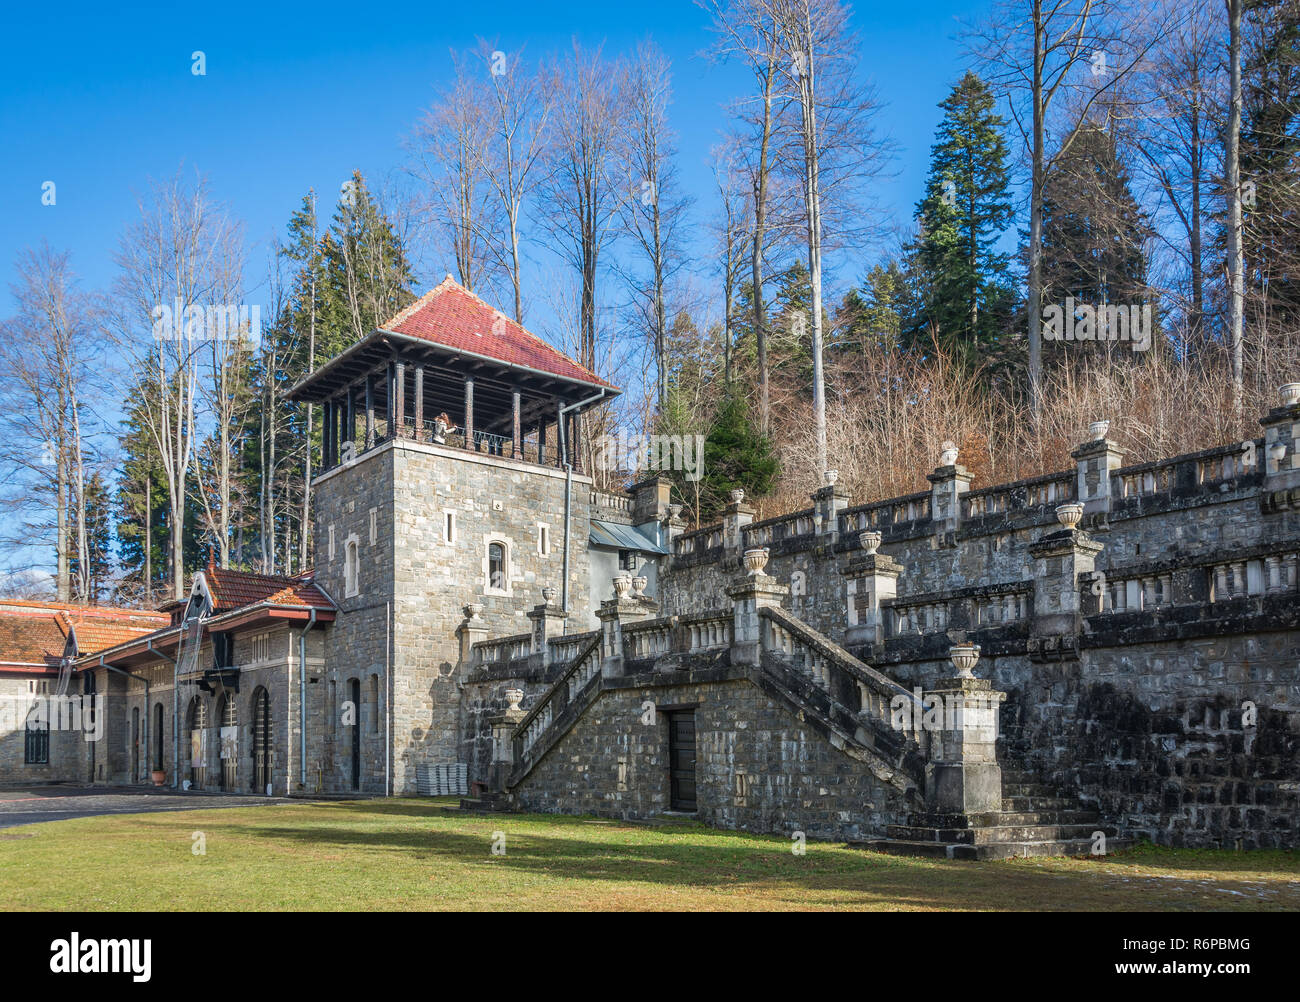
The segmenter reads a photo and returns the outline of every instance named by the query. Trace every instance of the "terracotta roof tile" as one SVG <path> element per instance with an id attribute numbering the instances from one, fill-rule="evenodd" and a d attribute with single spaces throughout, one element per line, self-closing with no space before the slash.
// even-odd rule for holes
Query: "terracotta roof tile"
<path id="1" fill-rule="evenodd" d="M 47 665 L 50 658 L 59 659 L 63 654 L 66 638 L 53 615 L 45 611 L 34 610 L 30 612 L 0 612 L 0 671 L 10 670 L 13 665 Z"/>
<path id="2" fill-rule="evenodd" d="M 442 283 L 389 320 L 382 329 L 415 337 L 459 350 L 602 387 L 614 388 L 613 386 L 498 311 L 448 276 Z"/>
<path id="3" fill-rule="evenodd" d="M 225 612 L 245 606 L 268 602 L 279 605 L 298 606 L 305 608 L 334 609 L 333 605 L 316 585 L 306 579 L 257 574 L 210 566 L 204 573 L 213 597 L 216 612 Z"/>

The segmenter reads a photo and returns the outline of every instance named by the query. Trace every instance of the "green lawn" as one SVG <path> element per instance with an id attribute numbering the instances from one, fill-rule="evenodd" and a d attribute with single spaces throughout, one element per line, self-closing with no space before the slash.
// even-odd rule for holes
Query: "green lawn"
<path id="1" fill-rule="evenodd" d="M 1300 853 L 1276 851 L 1249 853 L 1144 848 L 1103 860 L 1026 860 L 974 863 L 902 859 L 809 841 L 805 856 L 792 854 L 789 839 L 718 831 L 693 824 L 643 825 L 599 819 L 527 815 L 466 815 L 426 799 L 323 803 L 115 816 L 44 823 L 0 831 L 0 909 L 168 910 L 383 909 L 603 909 L 1084 910 L 1300 910 Z M 194 832 L 205 833 L 206 855 L 192 853 Z M 492 855 L 495 832 L 505 833 L 505 855 Z"/>

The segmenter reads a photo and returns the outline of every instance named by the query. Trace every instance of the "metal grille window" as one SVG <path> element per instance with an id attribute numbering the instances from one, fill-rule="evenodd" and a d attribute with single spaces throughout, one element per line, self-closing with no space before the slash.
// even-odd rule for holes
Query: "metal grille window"
<path id="1" fill-rule="evenodd" d="M 35 721 L 29 720 L 26 724 L 24 750 L 24 764 L 49 764 L 49 728 L 48 721 Z"/>

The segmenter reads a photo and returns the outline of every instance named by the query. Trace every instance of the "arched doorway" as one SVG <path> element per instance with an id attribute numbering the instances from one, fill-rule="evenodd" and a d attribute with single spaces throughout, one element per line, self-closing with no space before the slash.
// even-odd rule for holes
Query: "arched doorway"
<path id="1" fill-rule="evenodd" d="M 272 750 L 272 720 L 269 693 L 267 689 L 260 687 L 253 693 L 253 732 L 252 736 L 253 758 L 253 774 L 251 787 L 255 792 L 266 793 L 272 782 L 273 757 Z"/>
<path id="2" fill-rule="evenodd" d="M 158 702 L 155 706 L 153 736 L 152 740 L 153 770 L 163 771 L 165 767 L 164 726 L 164 705 Z"/>
<path id="3" fill-rule="evenodd" d="M 361 751 L 360 747 L 361 731 L 361 688 L 359 679 L 351 679 L 348 684 L 349 688 L 349 698 L 353 707 L 353 718 L 351 728 L 351 785 L 353 790 L 359 790 L 361 774 Z"/>
<path id="4" fill-rule="evenodd" d="M 191 701 L 188 713 L 188 728 L 190 744 L 190 779 L 192 788 L 202 789 L 206 781 L 206 753 L 205 732 L 208 726 L 207 709 L 201 698 L 196 695 Z"/>
<path id="5" fill-rule="evenodd" d="M 139 706 L 132 709 L 131 743 L 132 751 L 130 782 L 137 783 L 141 781 L 140 756 L 141 746 L 140 713 Z"/>
<path id="6" fill-rule="evenodd" d="M 231 693 L 226 693 L 223 697 L 219 714 L 220 728 L 220 788 L 231 793 L 237 789 L 238 745 L 238 718 L 236 702 Z"/>

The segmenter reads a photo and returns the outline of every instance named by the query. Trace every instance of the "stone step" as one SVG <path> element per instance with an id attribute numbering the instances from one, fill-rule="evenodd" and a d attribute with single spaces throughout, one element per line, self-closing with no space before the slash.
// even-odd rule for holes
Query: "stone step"
<path id="1" fill-rule="evenodd" d="M 1036 783 L 1019 783 L 1007 782 L 1004 778 L 1003 787 L 1004 796 L 1034 796 L 1047 797 L 1059 795 L 1059 791 L 1044 784 Z"/>
<path id="2" fill-rule="evenodd" d="M 970 815 L 970 827 L 989 827 L 1003 825 L 1073 824 L 1096 824 L 1100 822 L 1100 815 L 1095 810 L 1077 809 L 1050 809 L 1046 810 L 1010 811 Z"/>
<path id="3" fill-rule="evenodd" d="M 1094 832 L 1102 831 L 1109 841 L 1117 835 L 1116 829 L 1099 824 L 1031 825 L 1009 825 L 963 828 L 929 828 L 912 826 L 890 825 L 886 828 L 887 839 L 910 842 L 929 842 L 980 845 L 984 844 L 1084 840 L 1091 841 Z"/>
<path id="4" fill-rule="evenodd" d="M 851 841 L 849 847 L 885 853 L 893 855 L 966 860 L 995 860 L 1012 858 L 1046 856 L 1090 856 L 1092 848 L 1092 839 L 1075 839 L 969 844 L 883 839 Z M 1108 854 L 1130 848 L 1135 842 L 1131 839 L 1108 839 Z"/>
<path id="5" fill-rule="evenodd" d="M 1013 812 L 1047 810 L 1066 810 L 1078 807 L 1078 801 L 1070 798 L 1050 796 L 1004 796 L 1002 803 L 1003 812 Z"/>
<path id="6" fill-rule="evenodd" d="M 508 796 L 500 794 L 485 794 L 480 798 L 461 798 L 460 803 L 460 810 L 479 813 L 494 813 L 511 811 L 512 807 Z"/>

